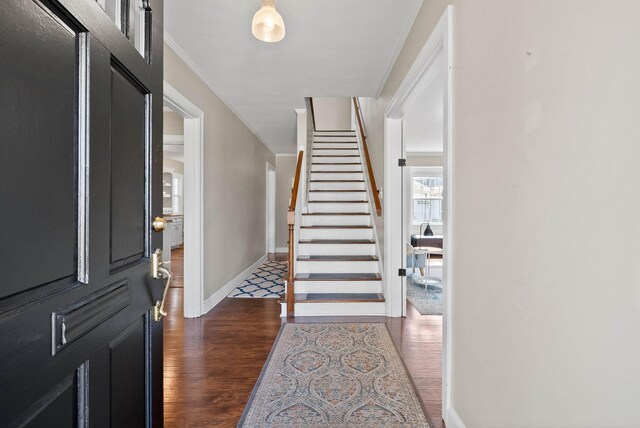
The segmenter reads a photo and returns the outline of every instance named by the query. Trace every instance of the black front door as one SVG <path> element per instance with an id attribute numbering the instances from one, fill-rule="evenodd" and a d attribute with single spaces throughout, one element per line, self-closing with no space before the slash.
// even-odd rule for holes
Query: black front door
<path id="1" fill-rule="evenodd" d="M 162 425 L 162 323 L 153 320 L 152 308 L 162 293 L 163 282 L 150 278 L 150 255 L 161 246 L 161 236 L 150 231 L 153 216 L 161 214 L 162 56 L 162 0 L 0 0 L 0 8 L 0 252 L 0 426 L 93 427 L 138 427 Z"/>

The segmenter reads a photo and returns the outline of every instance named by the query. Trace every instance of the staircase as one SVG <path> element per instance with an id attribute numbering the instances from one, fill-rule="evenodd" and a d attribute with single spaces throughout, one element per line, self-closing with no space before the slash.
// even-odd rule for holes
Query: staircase
<path id="1" fill-rule="evenodd" d="M 368 200 L 361 153 L 357 141 L 355 131 L 318 131 L 314 133 L 308 192 L 308 204 L 302 215 L 298 236 L 298 252 L 295 263 L 295 316 L 347 315 L 384 315 L 385 309 L 378 255 L 375 239 L 371 206 Z"/>

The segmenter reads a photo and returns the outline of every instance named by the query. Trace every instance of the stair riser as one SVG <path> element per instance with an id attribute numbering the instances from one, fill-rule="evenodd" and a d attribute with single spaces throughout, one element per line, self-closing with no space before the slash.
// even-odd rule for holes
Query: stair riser
<path id="1" fill-rule="evenodd" d="M 373 233 L 372 229 L 300 229 L 300 239 L 306 240 L 311 239 L 373 239 Z"/>
<path id="2" fill-rule="evenodd" d="M 297 261 L 296 266 L 296 273 L 377 273 L 379 270 L 379 266 L 377 261 Z"/>
<path id="3" fill-rule="evenodd" d="M 343 200 L 347 200 L 351 201 L 358 200 L 362 200 L 363 202 L 367 202 L 367 196 L 366 192 L 311 192 L 308 199 L 317 201 L 322 200 L 332 201 Z"/>
<path id="4" fill-rule="evenodd" d="M 370 215 L 351 215 L 347 216 L 329 215 L 320 215 L 316 216 L 308 215 L 302 215 L 302 226 L 329 225 L 336 225 L 343 226 L 356 225 L 369 226 L 371 220 Z"/>
<path id="5" fill-rule="evenodd" d="M 312 166 L 312 170 L 317 171 L 363 171 L 361 164 L 355 165 L 324 165 L 314 164 Z"/>
<path id="6" fill-rule="evenodd" d="M 361 163 L 360 157 L 354 157 L 330 156 L 324 157 L 313 157 L 313 162 L 330 163 Z"/>
<path id="7" fill-rule="evenodd" d="M 313 146 L 314 149 L 323 148 L 342 148 L 346 149 L 347 148 L 356 150 L 358 147 L 357 143 L 353 142 L 323 142 L 319 143 L 314 143 Z"/>
<path id="8" fill-rule="evenodd" d="M 362 302 L 354 303 L 296 303 L 294 309 L 296 316 L 385 316 L 385 302 Z M 281 305 L 282 311 L 281 316 L 286 316 L 286 303 Z"/>
<path id="9" fill-rule="evenodd" d="M 311 180 L 363 180 L 364 176 L 362 172 L 346 172 L 342 173 L 326 172 L 311 172 Z"/>
<path id="10" fill-rule="evenodd" d="M 359 154 L 357 149 L 341 150 L 334 149 L 324 150 L 320 150 L 314 149 L 313 151 L 313 155 L 323 155 L 340 156 L 359 155 Z"/>
<path id="11" fill-rule="evenodd" d="M 365 190 L 365 182 L 321 182 L 316 183 L 310 182 L 310 190 Z"/>
<path id="12" fill-rule="evenodd" d="M 340 256 L 345 255 L 375 255 L 375 244 L 304 244 L 300 243 L 298 249 L 300 255 L 336 255 Z M 376 270 L 372 272 L 378 272 Z"/>
<path id="13" fill-rule="evenodd" d="M 311 213 L 319 212 L 326 213 L 324 212 L 335 213 L 353 213 L 351 212 L 360 213 L 369 212 L 369 204 L 365 202 L 366 203 L 309 203 L 308 206 Z"/>
<path id="14" fill-rule="evenodd" d="M 295 292 L 298 293 L 382 293 L 382 288 L 381 281 L 307 281 L 299 281 L 295 281 Z"/>

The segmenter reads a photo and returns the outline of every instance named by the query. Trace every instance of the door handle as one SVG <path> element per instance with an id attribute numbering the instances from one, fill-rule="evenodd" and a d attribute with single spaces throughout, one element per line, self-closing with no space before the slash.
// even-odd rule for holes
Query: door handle
<path id="1" fill-rule="evenodd" d="M 172 271 L 163 266 L 162 255 L 162 250 L 158 249 L 152 254 L 152 277 L 155 279 L 167 279 L 166 283 L 164 287 L 163 295 L 161 301 L 157 301 L 153 308 L 153 317 L 154 321 L 160 321 L 163 316 L 168 316 L 164 309 L 167 293 L 171 283 L 172 277 Z"/>
<path id="2" fill-rule="evenodd" d="M 155 217 L 153 221 L 152 222 L 152 227 L 155 232 L 160 232 L 165 230 L 166 228 L 166 220 L 162 217 Z"/>

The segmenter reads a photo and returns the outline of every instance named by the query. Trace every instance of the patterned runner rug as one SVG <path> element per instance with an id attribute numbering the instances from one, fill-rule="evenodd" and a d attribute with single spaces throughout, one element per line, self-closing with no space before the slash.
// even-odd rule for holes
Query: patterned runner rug
<path id="1" fill-rule="evenodd" d="M 267 361 L 238 426 L 246 428 L 279 427 L 309 427 L 390 428 L 394 427 L 429 428 L 424 411 L 385 325 L 381 323 L 343 323 L 339 324 L 285 324 Z"/>
<path id="2" fill-rule="evenodd" d="M 230 297 L 253 298 L 279 298 L 284 291 L 284 282 L 283 278 L 287 275 L 287 262 L 277 261 L 266 261 L 253 272 L 238 286 L 227 296 Z"/>

